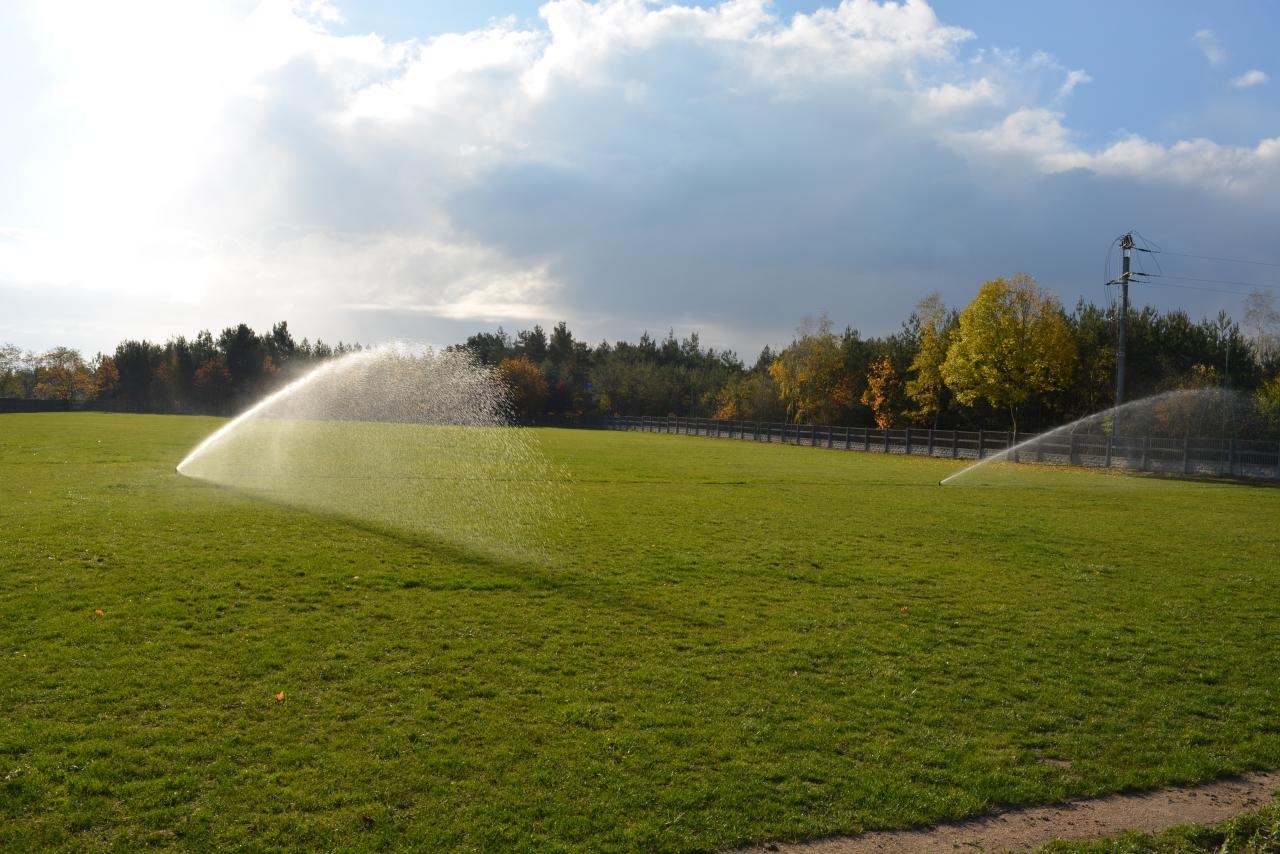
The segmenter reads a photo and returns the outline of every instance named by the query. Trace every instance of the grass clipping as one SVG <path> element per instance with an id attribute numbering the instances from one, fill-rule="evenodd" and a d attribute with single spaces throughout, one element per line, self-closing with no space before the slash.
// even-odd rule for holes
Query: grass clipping
<path id="1" fill-rule="evenodd" d="M 540 548 L 545 527 L 557 509 L 557 476 L 528 431 L 511 425 L 507 391 L 494 374 L 466 353 L 392 345 L 350 354 L 321 366 L 262 401 L 203 441 L 177 466 L 180 474 L 292 506 L 344 517 L 502 556 L 521 556 Z"/>

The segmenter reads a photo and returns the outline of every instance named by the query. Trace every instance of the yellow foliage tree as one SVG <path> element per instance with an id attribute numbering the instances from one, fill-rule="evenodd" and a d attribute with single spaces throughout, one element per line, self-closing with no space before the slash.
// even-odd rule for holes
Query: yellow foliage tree
<path id="1" fill-rule="evenodd" d="M 515 358 L 506 358 L 496 368 L 497 375 L 509 390 L 513 412 L 516 416 L 526 420 L 534 419 L 545 413 L 549 392 L 549 387 L 546 379 L 538 365 L 527 357 L 522 356 Z"/>
<path id="2" fill-rule="evenodd" d="M 724 420 L 774 421 L 784 417 L 784 412 L 779 396 L 778 386 L 772 376 L 760 371 L 752 371 L 740 377 L 731 377 L 717 394 L 715 400 L 716 408 L 714 418 Z"/>
<path id="3" fill-rule="evenodd" d="M 779 356 L 768 369 L 779 388 L 779 393 L 791 418 L 797 423 L 836 423 L 854 402 L 854 381 L 845 368 L 839 341 L 832 329 L 830 320 L 824 316 L 817 323 L 807 318 L 798 330 L 797 338 Z"/>
<path id="4" fill-rule="evenodd" d="M 919 320 L 919 347 L 909 369 L 915 374 L 905 385 L 905 394 L 917 407 L 908 414 L 917 423 L 936 426 L 938 416 L 942 408 L 942 397 L 945 385 L 942 375 L 942 367 L 945 362 L 950 341 L 952 320 L 940 294 L 935 292 L 917 304 L 916 313 Z"/>
<path id="5" fill-rule="evenodd" d="M 1260 385 L 1255 392 L 1254 399 L 1254 405 L 1271 431 L 1280 433 L 1280 373 Z"/>
<path id="6" fill-rule="evenodd" d="M 1033 395 L 1063 389 L 1070 382 L 1077 360 L 1076 345 L 1058 299 L 1041 289 L 1030 275 L 1018 274 L 1011 280 L 1000 278 L 985 283 L 973 301 L 963 310 L 940 374 L 960 403 L 970 405 L 981 399 L 1008 412 L 1016 432 L 1018 408 Z"/>

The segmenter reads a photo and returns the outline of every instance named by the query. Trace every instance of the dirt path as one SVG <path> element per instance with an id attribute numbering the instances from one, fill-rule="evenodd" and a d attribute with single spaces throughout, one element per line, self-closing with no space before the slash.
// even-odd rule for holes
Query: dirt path
<path id="1" fill-rule="evenodd" d="M 924 854 L 928 852 L 1030 852 L 1055 840 L 1073 840 L 1097 838 L 1129 831 L 1154 833 L 1177 825 L 1215 823 L 1270 804 L 1280 788 L 1280 770 L 1256 773 L 1194 787 L 1164 789 L 1146 793 L 1067 801 L 1056 805 L 1010 809 L 965 822 L 912 831 L 871 832 L 855 836 L 741 849 L 741 854 L 783 853 L 789 854 Z"/>

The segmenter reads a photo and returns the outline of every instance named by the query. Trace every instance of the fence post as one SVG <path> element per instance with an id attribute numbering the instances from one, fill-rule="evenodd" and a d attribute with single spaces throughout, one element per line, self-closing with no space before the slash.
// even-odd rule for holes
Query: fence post
<path id="1" fill-rule="evenodd" d="M 1236 475 L 1236 441 L 1234 437 L 1230 437 L 1228 444 L 1228 475 Z"/>
<path id="2" fill-rule="evenodd" d="M 910 456 L 912 447 L 911 442 L 911 428 L 907 426 L 905 433 L 905 455 Z"/>
<path id="3" fill-rule="evenodd" d="M 1149 460 L 1150 438 L 1149 433 L 1148 435 L 1144 435 L 1143 440 L 1140 467 L 1140 471 L 1147 471 Z"/>
<path id="4" fill-rule="evenodd" d="M 883 437 L 883 452 L 886 454 L 890 453 L 890 437 L 888 429 L 882 429 Z"/>
<path id="5" fill-rule="evenodd" d="M 1190 474 L 1189 435 L 1184 435 L 1182 451 L 1183 451 L 1183 474 Z"/>
<path id="6" fill-rule="evenodd" d="M 984 432 L 981 428 L 978 430 L 977 449 L 977 459 L 980 460 L 984 458 Z"/>
<path id="7" fill-rule="evenodd" d="M 850 428 L 846 425 L 844 429 L 844 444 L 845 450 L 850 450 Z M 1278 455 L 1278 465 L 1280 465 L 1280 455 Z"/>
<path id="8" fill-rule="evenodd" d="M 1077 465 L 1076 436 L 1074 432 L 1069 434 L 1068 461 L 1070 465 Z"/>
<path id="9" fill-rule="evenodd" d="M 1008 440 L 1009 444 L 1008 447 L 1011 451 L 1012 461 L 1016 463 L 1020 462 L 1020 455 L 1017 450 L 1018 440 L 1018 435 L 1016 429 L 1007 435 L 1009 436 Z"/>
<path id="10" fill-rule="evenodd" d="M 830 449 L 833 447 L 833 427 L 829 426 L 827 428 L 827 448 Z"/>
<path id="11" fill-rule="evenodd" d="M 935 437 L 935 432 L 933 428 L 929 428 L 928 433 L 928 455 L 931 459 L 934 455 Z"/>
<path id="12" fill-rule="evenodd" d="M 1109 433 L 1106 438 L 1105 449 L 1104 468 L 1111 468 L 1112 454 L 1112 448 L 1113 438 Z"/>

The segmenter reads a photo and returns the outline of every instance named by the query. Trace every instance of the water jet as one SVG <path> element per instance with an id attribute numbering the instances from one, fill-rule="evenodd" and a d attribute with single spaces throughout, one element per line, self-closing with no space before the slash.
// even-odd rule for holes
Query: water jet
<path id="1" fill-rule="evenodd" d="M 1095 413 L 1032 437 L 975 462 L 940 481 L 940 486 L 1002 463 L 1032 463 L 1188 475 L 1220 475 L 1273 478 L 1280 477 L 1280 444 L 1253 438 L 1262 434 L 1247 396 L 1233 390 L 1218 388 L 1173 390 Z M 1116 424 L 1123 424 L 1124 434 L 1116 433 Z"/>
<path id="2" fill-rule="evenodd" d="M 180 474 L 279 503 L 441 539 L 453 544 L 508 555 L 537 550 L 541 529 L 555 512 L 560 476 L 543 457 L 530 431 L 511 425 L 507 391 L 491 369 L 477 363 L 469 353 L 395 344 L 353 353 L 325 363 L 261 400 L 198 444 L 176 468 Z"/>

